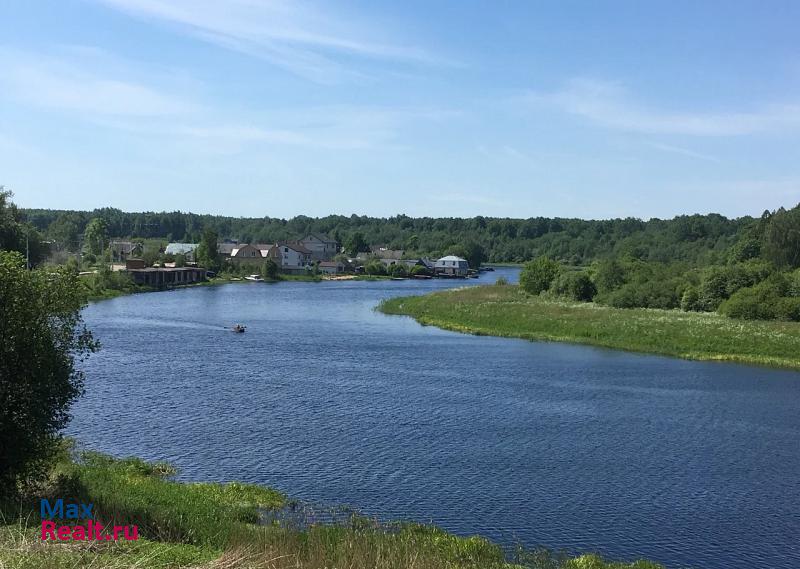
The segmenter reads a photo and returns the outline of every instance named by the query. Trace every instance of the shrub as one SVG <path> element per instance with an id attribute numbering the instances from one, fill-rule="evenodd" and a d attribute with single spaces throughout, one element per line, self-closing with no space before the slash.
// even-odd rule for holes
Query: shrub
<path id="1" fill-rule="evenodd" d="M 504 277 L 500 277 L 496 279 L 495 285 L 498 286 L 506 286 L 509 284 L 508 280 Z"/>
<path id="2" fill-rule="evenodd" d="M 389 266 L 387 271 L 390 276 L 397 278 L 406 277 L 407 273 L 405 265 L 400 263 L 396 263 Z"/>
<path id="3" fill-rule="evenodd" d="M 785 277 L 779 273 L 775 273 L 767 279 L 755 286 L 741 289 L 735 293 L 726 301 L 720 305 L 719 312 L 733 318 L 766 320 L 782 317 L 787 317 L 792 314 L 793 304 L 788 302 L 783 308 L 785 316 L 781 315 L 779 305 L 783 305 L 783 297 L 788 291 L 788 283 Z"/>
<path id="4" fill-rule="evenodd" d="M 520 286 L 526 292 L 533 295 L 537 295 L 549 289 L 553 280 L 557 277 L 561 270 L 561 266 L 556 262 L 545 256 L 541 256 L 536 259 L 525 264 L 520 276 Z"/>
<path id="5" fill-rule="evenodd" d="M 563 272 L 556 277 L 553 282 L 550 289 L 555 294 L 572 300 L 581 301 L 591 301 L 597 292 L 595 285 L 589 277 L 587 273 L 571 271 L 569 272 Z"/>
<path id="6" fill-rule="evenodd" d="M 700 297 L 697 288 L 690 286 L 684 292 L 681 298 L 680 308 L 685 311 L 703 311 L 700 301 Z"/>
<path id="7" fill-rule="evenodd" d="M 371 275 L 386 275 L 386 267 L 382 262 L 377 260 L 373 260 L 368 263 L 364 268 L 366 274 Z"/>
<path id="8" fill-rule="evenodd" d="M 776 317 L 785 320 L 800 322 L 800 297 L 786 297 L 778 299 L 775 310 Z"/>
<path id="9" fill-rule="evenodd" d="M 597 291 L 605 293 L 611 292 L 621 287 L 625 282 L 625 271 L 622 265 L 617 260 L 607 260 L 599 263 L 595 270 L 593 278 Z"/>

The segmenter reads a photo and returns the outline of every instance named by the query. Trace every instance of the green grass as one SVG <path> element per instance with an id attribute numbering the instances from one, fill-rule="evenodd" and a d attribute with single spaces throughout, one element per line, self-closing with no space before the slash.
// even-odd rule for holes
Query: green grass
<path id="1" fill-rule="evenodd" d="M 378 308 L 384 313 L 410 316 L 423 324 L 466 333 L 521 338 L 530 340 L 561 341 L 673 356 L 687 359 L 728 361 L 794 369 L 800 369 L 800 323 L 789 322 L 736 320 L 711 313 L 692 313 L 675 310 L 633 309 L 616 309 L 588 303 L 564 302 L 523 295 L 517 286 L 493 285 L 450 290 L 421 296 L 395 298 L 384 301 Z"/>
<path id="2" fill-rule="evenodd" d="M 273 525 L 256 525 L 260 508 L 277 508 L 286 504 L 286 497 L 273 489 L 249 484 L 179 483 L 170 479 L 174 471 L 169 465 L 148 463 L 136 458 L 116 459 L 97 453 L 82 453 L 77 459 L 66 458 L 67 452 L 53 468 L 49 483 L 39 492 L 40 496 L 93 502 L 97 520 L 105 524 L 138 524 L 140 541 L 96 542 L 41 542 L 35 500 L 18 504 L 16 509 L 3 508 L 5 514 L 0 521 L 0 569 L 62 569 L 84 567 L 99 569 L 167 568 L 222 569 L 535 569 L 661 569 L 658 565 L 643 561 L 631 564 L 606 562 L 592 555 L 571 559 L 552 555 L 544 551 L 522 552 L 510 562 L 500 547 L 479 536 L 457 537 L 436 527 L 409 523 L 383 524 L 358 516 L 347 526 L 314 525 L 303 530 Z"/>

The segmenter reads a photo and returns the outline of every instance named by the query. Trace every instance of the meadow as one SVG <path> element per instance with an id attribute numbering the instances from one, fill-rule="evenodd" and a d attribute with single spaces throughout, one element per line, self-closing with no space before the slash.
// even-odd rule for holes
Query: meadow
<path id="1" fill-rule="evenodd" d="M 456 289 L 419 296 L 387 299 L 378 308 L 386 314 L 411 316 L 422 324 L 470 334 L 512 337 L 538 341 L 560 341 L 672 356 L 689 359 L 727 361 L 795 369 L 800 369 L 800 322 L 734 320 L 717 314 L 654 309 L 618 309 L 592 303 L 563 301 L 541 296 L 526 295 L 516 285 L 495 285 Z"/>

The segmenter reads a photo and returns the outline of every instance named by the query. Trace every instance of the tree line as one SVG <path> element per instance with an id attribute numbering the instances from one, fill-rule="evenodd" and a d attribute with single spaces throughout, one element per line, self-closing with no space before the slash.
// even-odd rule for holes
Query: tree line
<path id="1" fill-rule="evenodd" d="M 220 237 L 251 243 L 268 243 L 299 238 L 311 233 L 325 233 L 345 246 L 351 255 L 372 245 L 379 245 L 432 257 L 459 252 L 477 262 L 523 262 L 543 255 L 573 265 L 586 265 L 601 258 L 621 258 L 660 262 L 682 261 L 692 264 L 712 264 L 725 261 L 728 250 L 739 243 L 740 237 L 759 223 L 759 218 L 747 217 L 732 219 L 716 214 L 679 216 L 672 219 L 651 219 L 646 221 L 633 218 L 602 220 L 539 217 L 524 219 L 494 218 L 479 216 L 472 218 L 416 218 L 400 215 L 385 218 L 334 215 L 318 218 L 299 216 L 289 219 L 271 218 L 240 218 L 177 212 L 150 212 L 130 213 L 111 208 L 103 208 L 90 211 L 64 211 L 44 209 L 21 210 L 24 220 L 59 248 L 71 251 L 81 247 L 87 233 L 94 235 L 92 223 L 102 223 L 105 233 L 114 238 L 158 238 L 171 241 L 200 242 L 204 230 L 212 230 Z M 781 247 L 779 235 L 773 235 L 767 247 Z M 780 212 L 765 212 L 761 219 L 770 218 Z"/>
<path id="2" fill-rule="evenodd" d="M 578 268 L 565 266 L 559 259 L 543 255 L 526 264 L 520 276 L 520 285 L 526 293 L 586 302 L 591 301 L 619 308 L 643 308 L 676 309 L 695 312 L 716 312 L 733 318 L 800 321 L 800 205 L 792 209 L 769 212 L 743 227 L 729 246 L 717 252 L 714 263 L 693 263 L 679 260 L 649 261 L 636 256 L 624 255 L 598 259 L 587 267 Z"/>

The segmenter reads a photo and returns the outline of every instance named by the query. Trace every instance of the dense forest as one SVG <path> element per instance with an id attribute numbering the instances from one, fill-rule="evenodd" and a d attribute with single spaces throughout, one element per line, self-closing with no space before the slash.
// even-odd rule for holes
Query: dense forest
<path id="1" fill-rule="evenodd" d="M 356 236 L 364 245 L 380 245 L 424 255 L 437 256 L 453 248 L 470 244 L 481 248 L 484 262 L 523 262 L 542 255 L 573 265 L 584 265 L 601 258 L 624 258 L 661 262 L 683 261 L 694 265 L 725 262 L 730 248 L 746 249 L 752 245 L 748 238 L 758 239 L 772 224 L 773 219 L 788 215 L 782 210 L 767 212 L 759 219 L 748 217 L 729 219 L 717 214 L 680 216 L 669 220 L 653 219 L 646 221 L 633 218 L 605 220 L 589 220 L 541 217 L 525 219 L 489 218 L 480 216 L 468 219 L 452 218 L 413 218 L 403 215 L 384 218 L 333 215 L 321 218 L 298 216 L 288 220 L 275 218 L 238 218 L 177 212 L 163 213 L 127 213 L 110 207 L 91 211 L 65 211 L 34 209 L 20 210 L 23 218 L 59 247 L 75 251 L 89 222 L 95 218 L 104 219 L 110 237 L 159 238 L 171 241 L 199 242 L 202 230 L 212 228 L 220 237 L 246 242 L 266 243 L 300 238 L 311 232 L 325 233 L 346 246 Z M 777 236 L 766 235 L 769 247 Z"/>

